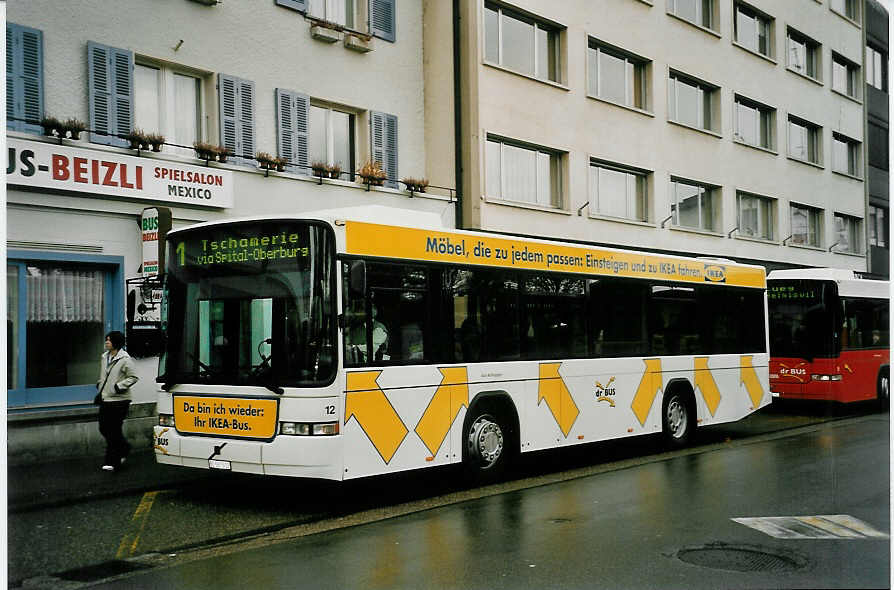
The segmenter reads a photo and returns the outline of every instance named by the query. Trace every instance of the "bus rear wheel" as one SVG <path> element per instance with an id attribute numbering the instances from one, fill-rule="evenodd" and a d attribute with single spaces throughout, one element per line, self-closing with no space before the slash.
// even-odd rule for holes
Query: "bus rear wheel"
<path id="1" fill-rule="evenodd" d="M 890 396 L 890 383 L 889 368 L 884 366 L 880 371 L 877 383 L 877 404 L 879 411 L 883 412 L 889 410 Z"/>
<path id="2" fill-rule="evenodd" d="M 465 438 L 467 467 L 471 475 L 477 478 L 486 478 L 495 477 L 505 469 L 508 454 L 507 450 L 506 429 L 505 423 L 499 417 L 489 413 L 481 413 L 470 424 Z"/>
<path id="3" fill-rule="evenodd" d="M 662 434 L 669 445 L 676 448 L 687 445 L 692 435 L 694 420 L 694 414 L 688 398 L 678 389 L 666 395 L 663 402 L 662 421 Z"/>

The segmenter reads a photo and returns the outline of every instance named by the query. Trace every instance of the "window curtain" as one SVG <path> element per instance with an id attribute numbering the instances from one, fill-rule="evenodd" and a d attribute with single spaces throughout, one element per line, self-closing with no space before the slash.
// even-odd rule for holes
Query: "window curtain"
<path id="1" fill-rule="evenodd" d="M 79 270 L 54 267 L 38 267 L 28 266 L 26 279 L 27 301 L 27 322 L 60 322 L 64 323 L 85 322 L 103 322 L 103 272 L 99 270 Z"/>

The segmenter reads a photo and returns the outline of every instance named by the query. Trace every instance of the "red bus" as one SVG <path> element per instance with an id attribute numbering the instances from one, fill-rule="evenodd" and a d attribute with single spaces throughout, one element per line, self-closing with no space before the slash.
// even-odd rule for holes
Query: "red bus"
<path id="1" fill-rule="evenodd" d="M 833 269 L 797 269 L 773 271 L 768 275 L 768 290 L 770 353 L 770 388 L 774 397 L 786 399 L 824 400 L 848 403 L 876 399 L 882 408 L 887 408 L 889 396 L 889 313 L 890 301 L 889 282 L 859 279 L 853 271 Z"/>

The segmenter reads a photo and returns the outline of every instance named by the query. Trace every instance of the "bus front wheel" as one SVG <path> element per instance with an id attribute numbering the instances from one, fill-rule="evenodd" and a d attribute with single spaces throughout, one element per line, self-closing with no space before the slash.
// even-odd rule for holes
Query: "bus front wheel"
<path id="1" fill-rule="evenodd" d="M 662 416 L 663 435 L 666 441 L 673 447 L 682 447 L 689 443 L 694 427 L 694 414 L 688 397 L 676 388 L 664 397 Z"/>
<path id="2" fill-rule="evenodd" d="M 889 409 L 890 393 L 890 383 L 889 368 L 885 367 L 880 370 L 877 385 L 877 404 L 880 411 L 885 411 Z"/>
<path id="3" fill-rule="evenodd" d="M 474 476 L 495 476 L 504 469 L 507 461 L 507 452 L 506 427 L 499 417 L 489 413 L 482 413 L 475 418 L 470 425 L 465 439 L 467 466 Z"/>

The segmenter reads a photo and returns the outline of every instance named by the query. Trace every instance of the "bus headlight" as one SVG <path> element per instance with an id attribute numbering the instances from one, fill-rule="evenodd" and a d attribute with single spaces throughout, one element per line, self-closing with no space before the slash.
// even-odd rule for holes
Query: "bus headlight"
<path id="1" fill-rule="evenodd" d="M 173 414 L 158 414 L 158 425 L 164 427 L 173 427 L 175 426 L 174 422 L 174 418 Z"/>
<path id="2" fill-rule="evenodd" d="M 812 374 L 810 378 L 814 381 L 841 381 L 843 375 L 839 374 Z"/>
<path id="3" fill-rule="evenodd" d="M 284 435 L 307 436 L 320 436 L 337 435 L 339 432 L 339 422 L 315 423 L 285 422 L 280 422 L 280 434 Z"/>

